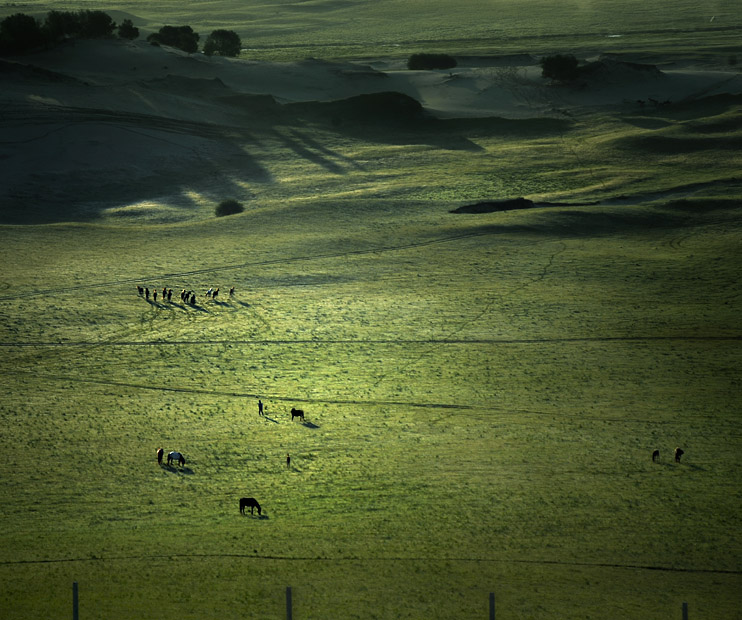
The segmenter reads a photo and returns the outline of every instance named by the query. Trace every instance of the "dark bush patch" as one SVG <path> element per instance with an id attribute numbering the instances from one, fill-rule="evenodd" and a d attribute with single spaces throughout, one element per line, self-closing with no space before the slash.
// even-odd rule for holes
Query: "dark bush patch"
<path id="1" fill-rule="evenodd" d="M 53 10 L 48 13 L 43 26 L 50 42 L 59 42 L 69 38 L 87 39 L 104 38 L 111 36 L 115 28 L 115 24 L 108 14 L 99 10 L 61 11 Z"/>
<path id="2" fill-rule="evenodd" d="M 45 39 L 41 26 L 35 18 L 21 13 L 17 13 L 7 17 L 0 22 L 0 53 L 6 53 L 13 54 L 26 52 L 42 45 Z"/>
<path id="3" fill-rule="evenodd" d="M 215 215 L 218 217 L 241 213 L 244 211 L 243 205 L 237 201 L 233 199 L 228 199 L 220 202 L 215 209 Z"/>
<path id="4" fill-rule="evenodd" d="M 407 67 L 411 70 L 449 69 L 453 68 L 457 66 L 457 62 L 452 56 L 445 54 L 420 53 L 412 55 L 408 60 Z"/>
<path id="5" fill-rule="evenodd" d="M 424 110 L 421 104 L 413 98 L 399 92 L 389 91 L 385 92 L 362 94 L 345 99 L 326 102 L 306 102 L 287 104 L 284 109 L 308 117 L 317 117 L 330 120 L 334 126 L 340 126 L 345 124 L 362 125 L 381 123 L 388 125 L 394 125 L 414 123 L 425 118 Z"/>
<path id="6" fill-rule="evenodd" d="M 133 22 L 129 19 L 125 19 L 119 26 L 117 31 L 119 37 L 124 39 L 133 40 L 139 37 L 139 29 L 133 25 Z"/>
<path id="7" fill-rule="evenodd" d="M 545 57 L 541 59 L 542 73 L 542 77 L 561 82 L 567 82 L 575 80 L 579 74 L 578 67 L 578 61 L 576 57 L 570 54 L 564 55 L 559 54 Z"/>
<path id="8" fill-rule="evenodd" d="M 182 50 L 188 53 L 195 53 L 198 49 L 199 34 L 194 32 L 190 26 L 185 25 L 176 27 L 172 26 L 165 26 L 161 27 L 158 33 L 152 33 L 146 38 L 150 43 L 154 43 L 171 46 Z"/>
<path id="9" fill-rule="evenodd" d="M 534 208 L 534 204 L 531 200 L 520 197 L 515 199 L 507 199 L 495 201 L 485 201 L 470 205 L 466 205 L 450 211 L 452 213 L 465 213 L 472 214 L 487 213 L 511 210 Z"/>

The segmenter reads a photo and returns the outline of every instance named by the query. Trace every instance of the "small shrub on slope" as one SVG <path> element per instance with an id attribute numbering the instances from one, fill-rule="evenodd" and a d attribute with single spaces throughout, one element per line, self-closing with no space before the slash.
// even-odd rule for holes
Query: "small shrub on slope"
<path id="1" fill-rule="evenodd" d="M 215 216 L 220 217 L 240 213 L 244 211 L 243 205 L 237 201 L 233 199 L 228 199 L 220 202 L 215 209 Z"/>
<path id="2" fill-rule="evenodd" d="M 574 55 L 553 55 L 541 58 L 542 77 L 551 79 L 560 82 L 569 82 L 575 80 L 579 74 L 578 65 L 578 61 Z"/>
<path id="3" fill-rule="evenodd" d="M 122 23 L 119 26 L 117 32 L 119 37 L 124 39 L 133 40 L 138 38 L 140 33 L 138 28 L 134 26 L 132 21 L 129 19 L 124 19 Z"/>

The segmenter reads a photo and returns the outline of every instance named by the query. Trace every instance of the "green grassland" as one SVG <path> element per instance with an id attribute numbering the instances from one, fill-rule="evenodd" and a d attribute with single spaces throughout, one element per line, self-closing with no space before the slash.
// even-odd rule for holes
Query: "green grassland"
<path id="1" fill-rule="evenodd" d="M 98 217 L 30 208 L 31 222 L 2 225 L 0 293 L 0 524 L 0 618 L 59 618 L 70 614 L 72 581 L 80 583 L 81 618 L 284 618 L 284 588 L 292 585 L 296 618 L 486 618 L 488 592 L 496 592 L 498 618 L 677 618 L 686 600 L 693 618 L 740 618 L 742 605 L 740 377 L 742 230 L 739 184 L 742 102 L 731 97 L 652 110 L 632 106 L 529 121 L 457 119 L 404 126 L 334 127 L 319 111 L 294 122 L 288 114 L 231 139 L 263 173 L 246 181 L 236 168 L 209 179 L 193 178 L 171 189 L 172 204 Z M 184 4 L 131 3 L 117 7 L 154 21 L 181 18 L 203 31 L 237 20 L 266 21 L 264 45 L 289 50 L 308 46 L 311 33 L 330 48 L 348 27 L 371 32 L 391 16 L 411 43 L 431 39 L 445 47 L 467 36 L 432 13 L 413 29 L 401 2 L 251 4 L 248 18 L 228 3 Z M 466 215 L 449 211 L 468 202 L 513 196 L 584 204 Z M 517 19 L 515 4 L 480 3 L 463 16 L 475 39 L 490 36 L 475 13 L 493 10 L 493 23 Z M 700 20 L 696 3 L 680 2 L 667 16 L 669 29 Z M 657 24 L 652 3 L 623 3 L 623 19 Z M 229 194 L 245 201 L 245 213 L 214 219 L 214 204 Z M 174 289 L 172 303 L 149 303 L 136 294 L 136 285 Z M 158 467 L 155 449 L 182 450 L 186 467 Z M 258 497 L 264 514 L 240 516 L 238 498 Z M 576 12 L 600 14 L 607 2 L 570 4 Z M 12 10 L 70 8 L 67 3 L 26 3 Z M 709 10 L 739 20 L 730 3 L 718 2 Z M 181 288 L 197 291 L 196 307 L 180 302 Z M 543 32 L 577 34 L 562 21 Z M 305 424 L 289 418 L 293 406 L 306 410 Z M 521 25 L 524 50 L 537 25 Z M 676 445 L 687 452 L 679 465 L 671 461 Z M 725 48 L 726 33 L 703 44 Z M 339 19 L 357 13 L 371 25 Z M 547 15 L 546 4 L 534 2 L 534 15 Z M 257 415 L 257 398 L 267 405 L 265 418 Z M 218 301 L 202 295 L 218 285 Z M 377 53 L 388 42 L 374 33 Z"/>
<path id="2" fill-rule="evenodd" d="M 715 0 L 701 4 L 692 0 L 668 0 L 661 2 L 645 2 L 641 0 L 566 0 L 556 3 L 551 0 L 468 0 L 453 6 L 449 0 L 246 0 L 237 4 L 227 0 L 214 0 L 206 2 L 112 2 L 108 0 L 70 1 L 27 0 L 0 4 L 0 15 L 22 12 L 44 16 L 48 10 L 102 9 L 112 14 L 117 21 L 130 17 L 144 34 L 157 30 L 163 25 L 190 25 L 205 38 L 215 28 L 229 28 L 239 33 L 250 58 L 275 59 L 404 56 L 435 46 L 436 50 L 457 53 L 549 53 L 580 50 L 677 52 L 681 48 L 725 52 L 738 47 L 742 18 L 736 0 Z"/>

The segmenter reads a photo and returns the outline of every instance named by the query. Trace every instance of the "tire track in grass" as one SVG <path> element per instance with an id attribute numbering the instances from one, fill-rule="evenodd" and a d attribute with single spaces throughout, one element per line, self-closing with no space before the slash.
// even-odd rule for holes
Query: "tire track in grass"
<path id="1" fill-rule="evenodd" d="M 300 400 L 307 403 L 320 404 L 386 407 L 390 406 L 429 410 L 440 410 L 441 414 L 435 419 L 430 419 L 431 423 L 438 423 L 445 420 L 456 412 L 467 412 L 482 415 L 496 415 L 523 420 L 523 416 L 530 416 L 580 420 L 581 421 L 595 420 L 603 422 L 635 423 L 656 425 L 661 424 L 674 424 L 674 420 L 648 420 L 644 418 L 598 416 L 581 413 L 557 413 L 553 411 L 539 411 L 531 409 L 499 408 L 490 404 L 441 403 L 394 400 L 376 400 L 342 399 L 307 397 Z M 78 383 L 149 391 L 191 394 L 213 397 L 249 399 L 263 398 L 278 402 L 295 403 L 297 399 L 295 395 L 291 396 L 223 390 L 211 390 L 199 388 L 145 384 L 62 375 L 42 375 L 34 371 L 10 370 L 1 374 L 23 376 L 32 375 L 34 378 L 68 383 Z M 692 417 L 700 420 L 715 419 L 715 412 L 707 415 L 697 415 Z"/>
<path id="2" fill-rule="evenodd" d="M 454 337 L 453 336 L 460 333 L 470 325 L 478 321 L 488 314 L 498 299 L 505 299 L 520 291 L 524 290 L 530 286 L 543 280 L 551 269 L 557 256 L 566 250 L 567 245 L 560 241 L 560 249 L 553 253 L 542 270 L 541 273 L 527 280 L 521 284 L 499 295 L 491 297 L 482 310 L 462 321 L 456 326 L 448 331 L 443 339 Z M 420 363 L 435 352 L 438 346 L 431 346 L 429 350 L 421 352 L 416 358 L 411 360 L 400 368 L 396 369 L 395 374 L 403 374 L 412 367 Z M 372 384 L 374 388 L 378 388 L 381 383 L 391 374 L 387 372 L 377 376 L 376 381 Z"/>
<path id="3" fill-rule="evenodd" d="M 263 398 L 269 400 L 296 403 L 296 396 L 269 395 L 264 392 L 256 393 L 231 391 L 227 390 L 222 391 L 178 386 L 167 386 L 114 381 L 113 380 L 97 379 L 64 375 L 46 375 L 31 371 L 23 371 L 14 370 L 4 372 L 5 375 L 31 375 L 39 379 L 75 383 L 83 383 L 116 387 L 163 392 L 187 393 L 221 397 L 245 398 L 250 399 Z M 338 399 L 316 398 L 302 398 L 302 402 L 317 404 L 362 405 L 387 406 L 396 406 L 435 409 L 475 409 L 475 406 L 457 404 L 441 403 L 419 403 L 404 401 L 385 400 L 369 401 L 350 399 Z"/>
<path id="4" fill-rule="evenodd" d="M 184 559 L 222 559 L 226 558 L 256 560 L 295 562 L 376 562 L 380 563 L 399 562 L 434 562 L 438 561 L 470 563 L 488 563 L 597 568 L 639 570 L 700 574 L 742 575 L 742 570 L 705 568 L 679 567 L 652 565 L 570 561 L 561 560 L 513 559 L 487 558 L 473 558 L 442 556 L 420 557 L 403 557 L 399 556 L 383 557 L 337 556 L 293 556 L 229 553 L 204 553 L 198 554 L 165 553 L 161 554 L 117 556 L 103 557 L 90 557 L 13 560 L 0 561 L 0 565 L 7 566 L 64 563 L 101 562 L 138 561 Z"/>
<path id="5" fill-rule="evenodd" d="M 439 345 L 508 344 L 523 345 L 607 343 L 680 341 L 699 342 L 727 342 L 742 341 L 742 335 L 711 336 L 697 335 L 678 335 L 656 336 L 638 335 L 634 336 L 601 336 L 593 337 L 587 336 L 544 338 L 533 339 L 479 338 L 401 339 L 294 339 L 212 340 L 123 340 L 91 341 L 40 341 L 18 342 L 0 342 L 0 347 L 10 348 L 55 347 L 124 347 L 224 345 L 268 346 L 283 345 L 396 345 Z"/>

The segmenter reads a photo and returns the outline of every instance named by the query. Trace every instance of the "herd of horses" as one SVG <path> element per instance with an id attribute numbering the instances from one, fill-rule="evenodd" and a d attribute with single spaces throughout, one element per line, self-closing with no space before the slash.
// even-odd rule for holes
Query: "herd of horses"
<path id="1" fill-rule="evenodd" d="M 149 287 L 136 286 L 139 297 L 144 297 L 148 302 L 151 295 L 156 305 L 158 298 L 158 288 L 153 288 L 151 292 Z M 196 306 L 196 296 L 194 291 L 183 289 L 180 294 L 181 302 Z M 163 287 L 160 294 L 160 298 L 162 302 L 171 302 L 173 293 L 171 288 Z M 220 292 L 218 287 L 215 289 L 210 287 L 206 292 L 206 297 L 215 300 Z M 235 288 L 233 285 L 229 290 L 229 297 L 233 297 Z"/>
<path id="2" fill-rule="evenodd" d="M 185 459 L 183 455 L 179 452 L 175 451 L 170 451 L 167 455 L 167 460 L 166 462 L 167 466 L 171 466 L 176 461 L 180 467 L 185 466 Z M 164 454 L 164 449 L 159 447 L 156 452 L 158 464 L 162 465 L 162 462 Z"/>
<path id="3" fill-rule="evenodd" d="M 260 504 L 255 498 L 250 497 L 248 498 L 240 498 L 239 503 L 240 513 L 244 515 L 246 508 L 250 508 L 250 514 L 253 515 L 256 508 L 260 517 L 262 514 L 262 510 Z M 180 467 L 184 466 L 186 461 L 182 453 L 175 451 L 169 451 L 167 454 L 166 465 L 169 466 L 177 462 Z M 300 409 L 292 408 L 290 412 L 292 421 L 297 417 L 304 421 L 304 411 Z M 156 453 L 158 464 L 162 465 L 164 454 L 164 448 L 158 448 Z M 290 463 L 290 458 L 287 454 L 287 467 Z"/>

